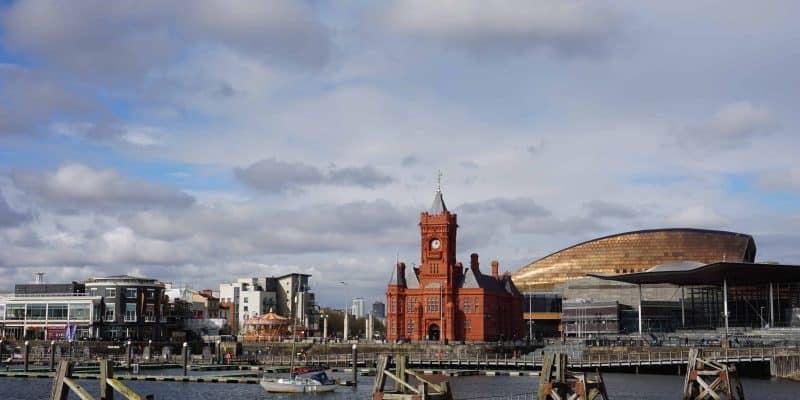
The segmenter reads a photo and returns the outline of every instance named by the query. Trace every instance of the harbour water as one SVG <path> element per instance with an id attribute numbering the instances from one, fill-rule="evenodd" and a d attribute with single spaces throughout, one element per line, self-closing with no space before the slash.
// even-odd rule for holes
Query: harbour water
<path id="1" fill-rule="evenodd" d="M 361 400 L 370 399 L 372 377 L 360 377 L 358 388 L 340 387 L 336 393 L 304 396 L 268 394 L 258 385 L 241 384 L 176 383 L 168 382 L 126 381 L 125 384 L 140 394 L 154 394 L 157 400 L 232 400 L 244 399 L 251 400 L 272 399 L 276 400 L 289 399 Z M 479 376 L 449 377 L 456 400 L 503 400 L 532 399 L 537 387 L 538 377 Z M 679 400 L 683 377 L 675 375 L 662 375 L 605 373 L 604 377 L 611 398 L 615 400 Z M 744 378 L 743 384 L 747 397 L 752 399 L 793 400 L 800 398 L 800 383 L 786 380 Z M 47 400 L 51 386 L 51 379 L 0 378 L 0 400 Z M 79 381 L 92 393 L 97 393 L 97 381 Z"/>

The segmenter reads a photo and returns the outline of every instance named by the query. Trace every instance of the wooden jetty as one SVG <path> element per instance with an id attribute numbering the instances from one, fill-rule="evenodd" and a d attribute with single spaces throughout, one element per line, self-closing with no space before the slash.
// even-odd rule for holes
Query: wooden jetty
<path id="1" fill-rule="evenodd" d="M 49 400 L 68 400 L 70 393 L 73 393 L 82 400 L 93 400 L 95 399 L 88 391 L 78 384 L 76 379 L 72 375 L 72 370 L 75 362 L 63 360 L 59 362 Z M 123 384 L 118 380 L 114 378 L 112 361 L 107 360 L 101 360 L 100 365 L 100 400 L 113 400 L 116 391 L 124 398 L 128 400 L 150 400 L 155 399 L 151 394 L 143 397 L 137 394 Z"/>
<path id="2" fill-rule="evenodd" d="M 422 374 L 416 372 L 408 368 L 408 359 L 406 355 L 397 355 L 395 358 L 395 373 L 390 372 L 388 368 L 393 359 L 391 355 L 381 355 L 378 360 L 372 395 L 372 400 L 452 400 L 452 393 L 450 389 L 449 382 L 445 381 L 440 384 L 435 384 L 423 378 Z M 387 377 L 395 381 L 395 389 L 392 391 L 386 391 L 385 386 L 387 381 Z M 410 383 L 410 377 L 414 377 L 419 384 L 415 387 Z"/>
<path id="3" fill-rule="evenodd" d="M 689 353 L 686 376 L 684 384 L 683 395 L 683 400 L 705 400 L 709 399 L 720 400 L 745 400 L 744 391 L 735 365 L 728 365 L 702 357 L 702 352 L 698 349 L 691 349 Z"/>
<path id="4" fill-rule="evenodd" d="M 602 376 L 598 370 L 595 377 L 591 379 L 585 372 L 573 372 L 567 370 L 567 355 L 562 353 L 548 353 L 544 356 L 538 389 L 538 400 L 609 400 Z"/>

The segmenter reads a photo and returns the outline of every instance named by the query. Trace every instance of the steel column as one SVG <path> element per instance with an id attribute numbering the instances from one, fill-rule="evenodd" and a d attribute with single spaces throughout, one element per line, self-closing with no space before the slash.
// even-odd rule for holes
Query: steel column
<path id="1" fill-rule="evenodd" d="M 727 341 L 729 330 L 729 319 L 728 302 L 728 298 L 727 279 L 723 279 L 723 302 L 724 308 L 723 313 L 724 311 L 725 334 L 726 341 Z"/>
<path id="2" fill-rule="evenodd" d="M 640 337 L 644 336 L 643 335 L 643 319 L 642 298 L 642 289 L 641 285 L 642 284 L 638 285 L 638 292 L 639 296 L 638 301 L 638 329 Z"/>
<path id="3" fill-rule="evenodd" d="M 681 311 L 682 327 L 686 328 L 685 327 L 685 288 L 681 286 Z"/>
<path id="4" fill-rule="evenodd" d="M 773 284 L 771 281 L 769 284 L 769 300 L 770 304 L 769 308 L 770 328 L 774 328 L 774 307 L 773 288 Z"/>

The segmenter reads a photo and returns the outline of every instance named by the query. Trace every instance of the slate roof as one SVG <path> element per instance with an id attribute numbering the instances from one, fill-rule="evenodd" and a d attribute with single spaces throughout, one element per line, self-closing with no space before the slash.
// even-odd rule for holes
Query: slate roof
<path id="1" fill-rule="evenodd" d="M 433 215 L 440 214 L 448 210 L 444 202 L 443 197 L 441 190 L 437 190 L 435 196 L 434 200 L 429 213 Z"/>

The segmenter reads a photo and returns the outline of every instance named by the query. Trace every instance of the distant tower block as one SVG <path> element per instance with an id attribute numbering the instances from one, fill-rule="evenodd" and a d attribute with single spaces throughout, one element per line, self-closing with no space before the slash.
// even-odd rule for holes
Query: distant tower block
<path id="1" fill-rule="evenodd" d="M 43 272 L 36 272 L 35 275 L 35 283 L 40 284 L 44 282 L 44 277 L 45 273 Z"/>

